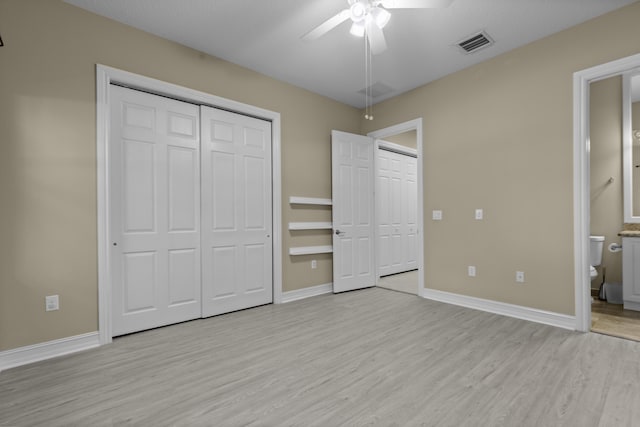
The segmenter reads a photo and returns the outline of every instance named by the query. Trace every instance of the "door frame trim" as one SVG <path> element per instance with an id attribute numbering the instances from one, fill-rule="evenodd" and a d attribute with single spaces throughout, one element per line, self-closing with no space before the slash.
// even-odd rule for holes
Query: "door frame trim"
<path id="1" fill-rule="evenodd" d="M 589 265 L 590 207 L 590 103 L 589 92 L 590 84 L 595 82 L 622 74 L 640 67 L 640 53 L 609 62 L 573 73 L 573 177 L 574 199 L 573 203 L 574 217 L 574 249 L 575 311 L 575 330 L 583 332 L 589 332 L 591 327 L 591 302 Z"/>
<path id="2" fill-rule="evenodd" d="M 98 328 L 100 345 L 109 344 L 112 340 L 111 297 L 111 286 L 109 250 L 109 211 L 110 205 L 108 175 L 110 164 L 108 153 L 109 129 L 110 120 L 109 113 L 109 86 L 113 83 L 151 93 L 201 105 L 206 105 L 269 121 L 272 125 L 272 188 L 273 302 L 277 304 L 282 303 L 282 247 L 281 164 L 281 120 L 280 113 L 264 109 L 159 80 L 96 63 L 96 120 L 97 216 L 98 288 Z"/>
<path id="3" fill-rule="evenodd" d="M 366 135 L 374 139 L 374 148 L 377 149 L 378 144 L 377 140 L 387 138 L 394 135 L 415 130 L 416 134 L 417 169 L 418 191 L 417 203 L 418 209 L 418 243 L 417 257 L 418 273 L 418 284 L 417 295 L 422 297 L 424 292 L 424 219 L 423 168 L 423 118 L 417 118 L 402 123 L 370 132 Z M 379 280 L 378 261 L 378 227 L 375 227 L 376 251 L 375 257 L 376 263 L 376 286 Z M 377 178 L 378 165 L 377 162 L 377 156 L 374 156 L 374 170 Z M 374 208 L 374 220 L 377 225 L 377 213 Z M 374 194 L 374 203 L 377 205 Z"/>

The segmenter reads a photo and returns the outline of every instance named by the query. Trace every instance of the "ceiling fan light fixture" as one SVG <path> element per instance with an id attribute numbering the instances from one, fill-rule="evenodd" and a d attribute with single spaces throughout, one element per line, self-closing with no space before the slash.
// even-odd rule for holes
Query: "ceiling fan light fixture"
<path id="1" fill-rule="evenodd" d="M 365 33 L 365 25 L 363 21 L 358 21 L 360 22 L 354 22 L 351 27 L 350 29 L 350 33 L 355 36 L 358 37 L 364 37 Z"/>
<path id="2" fill-rule="evenodd" d="M 391 15 L 388 11 L 380 7 L 376 7 L 371 11 L 371 15 L 378 28 L 382 29 L 386 26 L 390 19 Z"/>
<path id="3" fill-rule="evenodd" d="M 354 23 L 359 22 L 363 20 L 367 14 L 367 6 L 364 1 L 357 1 L 351 5 L 350 10 L 350 17 Z"/>

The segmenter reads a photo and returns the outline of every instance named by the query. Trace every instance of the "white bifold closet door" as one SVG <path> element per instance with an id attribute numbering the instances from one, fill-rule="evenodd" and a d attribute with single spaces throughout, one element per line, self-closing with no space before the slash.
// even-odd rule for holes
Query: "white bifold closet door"
<path id="1" fill-rule="evenodd" d="M 378 184 L 377 207 L 378 229 L 378 275 L 383 276 L 417 269 L 417 163 L 416 158 L 378 148 Z"/>
<path id="2" fill-rule="evenodd" d="M 110 127 L 109 160 L 111 261 L 112 305 L 112 331 L 115 336 L 201 317 L 200 261 L 199 106 L 112 85 L 110 89 L 111 122 Z"/>
<path id="3" fill-rule="evenodd" d="M 210 316 L 269 303 L 273 301 L 272 278 L 272 235 L 271 123 L 238 114 L 192 104 L 117 86 L 110 86 L 109 197 L 111 255 L 112 335 L 116 336 L 202 317 Z"/>
<path id="4" fill-rule="evenodd" d="M 272 205 L 271 162 L 271 122 L 201 106 L 202 138 L 202 227 L 203 317 L 209 316 L 269 303 L 273 300 L 272 277 Z"/>

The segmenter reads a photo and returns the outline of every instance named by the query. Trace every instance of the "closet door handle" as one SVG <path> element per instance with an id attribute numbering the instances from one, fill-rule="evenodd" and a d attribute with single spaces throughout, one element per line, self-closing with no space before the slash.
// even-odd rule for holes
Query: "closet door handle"
<path id="1" fill-rule="evenodd" d="M 336 229 L 335 232 L 336 235 L 341 236 L 347 233 L 342 231 L 341 231 L 338 229 Z"/>

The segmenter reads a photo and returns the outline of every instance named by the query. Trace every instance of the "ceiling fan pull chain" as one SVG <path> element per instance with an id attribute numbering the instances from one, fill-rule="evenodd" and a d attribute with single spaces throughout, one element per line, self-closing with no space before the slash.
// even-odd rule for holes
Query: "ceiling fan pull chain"
<path id="1" fill-rule="evenodd" d="M 364 56 L 365 74 L 364 78 L 365 82 L 365 88 L 364 92 L 365 98 L 365 119 L 370 121 L 370 116 L 369 112 L 370 108 L 370 92 L 371 88 L 370 77 L 371 73 L 370 66 L 370 49 L 368 37 L 364 37 Z"/>
<path id="2" fill-rule="evenodd" d="M 370 118 L 369 112 L 370 114 L 371 102 L 370 96 L 371 86 L 371 80 L 370 57 L 371 49 L 370 42 L 368 37 L 366 37 L 365 48 L 365 58 L 367 70 L 366 79 L 366 100 L 365 100 L 367 108 L 367 118 Z"/>

